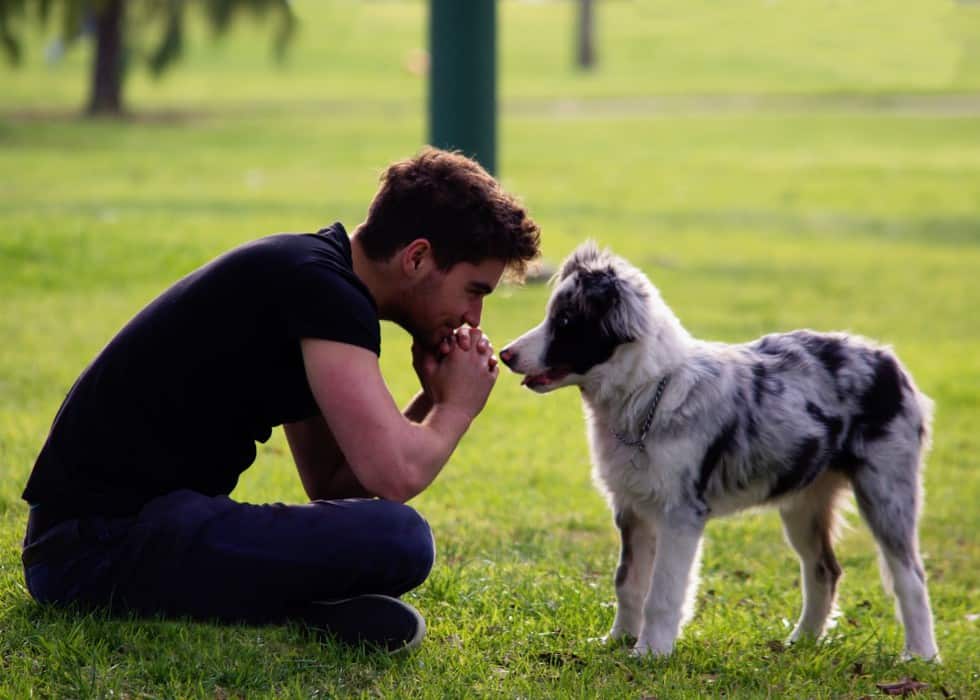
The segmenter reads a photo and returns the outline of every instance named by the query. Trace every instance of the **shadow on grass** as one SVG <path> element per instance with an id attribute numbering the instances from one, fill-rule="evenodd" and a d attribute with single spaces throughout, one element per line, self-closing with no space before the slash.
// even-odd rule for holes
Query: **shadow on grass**
<path id="1" fill-rule="evenodd" d="M 389 654 L 372 648 L 343 646 L 326 640 L 319 633 L 298 623 L 258 626 L 183 619 L 145 618 L 113 614 L 106 610 L 85 610 L 44 605 L 25 598 L 6 606 L 0 614 L 0 667 L 9 678 L 18 678 L 43 697 L 102 697 L 137 692 L 176 697 L 201 694 L 222 698 L 225 694 L 276 693 L 285 688 L 299 689 L 319 685 L 327 678 L 334 690 L 357 693 L 367 692 L 391 673 L 397 673 L 411 663 L 412 654 Z M 0 696 L 8 689 L 0 681 Z"/>

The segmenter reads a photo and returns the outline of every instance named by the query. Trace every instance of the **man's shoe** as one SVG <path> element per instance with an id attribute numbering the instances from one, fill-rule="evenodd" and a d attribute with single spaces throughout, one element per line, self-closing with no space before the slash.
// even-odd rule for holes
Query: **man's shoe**
<path id="1" fill-rule="evenodd" d="M 425 621 L 415 608 L 397 598 L 375 594 L 368 594 L 341 600 L 316 602 L 311 607 L 307 622 L 316 629 L 343 643 L 354 645 L 369 644 L 391 652 L 407 651 L 420 645 L 426 631 Z"/>

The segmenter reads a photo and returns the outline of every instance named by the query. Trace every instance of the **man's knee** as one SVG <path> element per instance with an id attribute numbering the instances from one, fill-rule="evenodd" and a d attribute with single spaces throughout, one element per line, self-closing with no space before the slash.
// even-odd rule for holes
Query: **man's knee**
<path id="1" fill-rule="evenodd" d="M 397 562 L 396 567 L 400 573 L 406 591 L 421 585 L 429 575 L 435 560 L 435 547 L 434 538 L 429 524 L 419 513 L 409 506 L 391 503 L 387 533 L 387 549 L 392 562 Z"/>
<path id="2" fill-rule="evenodd" d="M 426 520 L 411 507 L 400 503 L 378 499 L 353 499 L 319 503 L 324 510 L 324 517 L 317 528 L 317 537 L 325 537 L 324 547 L 317 547 L 319 564 L 334 572 L 329 575 L 335 582 L 348 581 L 339 587 L 348 595 L 347 586 L 357 592 L 371 592 L 397 596 L 421 585 L 429 575 L 435 559 L 435 547 L 432 532 Z"/>

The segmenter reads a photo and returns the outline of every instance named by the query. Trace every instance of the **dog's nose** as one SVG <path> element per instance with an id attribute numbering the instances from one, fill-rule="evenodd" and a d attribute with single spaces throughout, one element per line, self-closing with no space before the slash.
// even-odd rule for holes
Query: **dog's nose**
<path id="1" fill-rule="evenodd" d="M 499 353 L 499 357 L 508 367 L 512 367 L 517 358 L 517 353 L 508 347 L 503 349 Z"/>

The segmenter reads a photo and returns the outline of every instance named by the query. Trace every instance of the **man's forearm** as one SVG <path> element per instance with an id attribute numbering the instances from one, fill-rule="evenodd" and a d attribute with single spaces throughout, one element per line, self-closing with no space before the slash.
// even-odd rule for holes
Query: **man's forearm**
<path id="1" fill-rule="evenodd" d="M 351 472 L 344 456 L 321 415 L 306 420 L 284 425 L 284 431 L 304 488 L 310 500 L 325 500 L 370 495 Z"/>
<path id="2" fill-rule="evenodd" d="M 433 407 L 419 427 L 427 433 L 428 439 L 423 441 L 426 447 L 423 455 L 418 453 L 416 463 L 421 478 L 420 491 L 431 483 L 446 464 L 473 420 L 473 416 L 454 408 L 442 404 Z"/>
<path id="3" fill-rule="evenodd" d="M 424 391 L 420 391 L 412 400 L 404 410 L 403 415 L 409 420 L 415 423 L 422 423 L 428 415 L 431 410 L 433 405 L 431 399 Z"/>
<path id="4" fill-rule="evenodd" d="M 324 487 L 322 492 L 317 494 L 315 499 L 310 500 L 322 499 L 327 500 L 353 498 L 368 498 L 376 496 L 367 491 L 345 463 L 333 473 L 328 482 Z"/>

